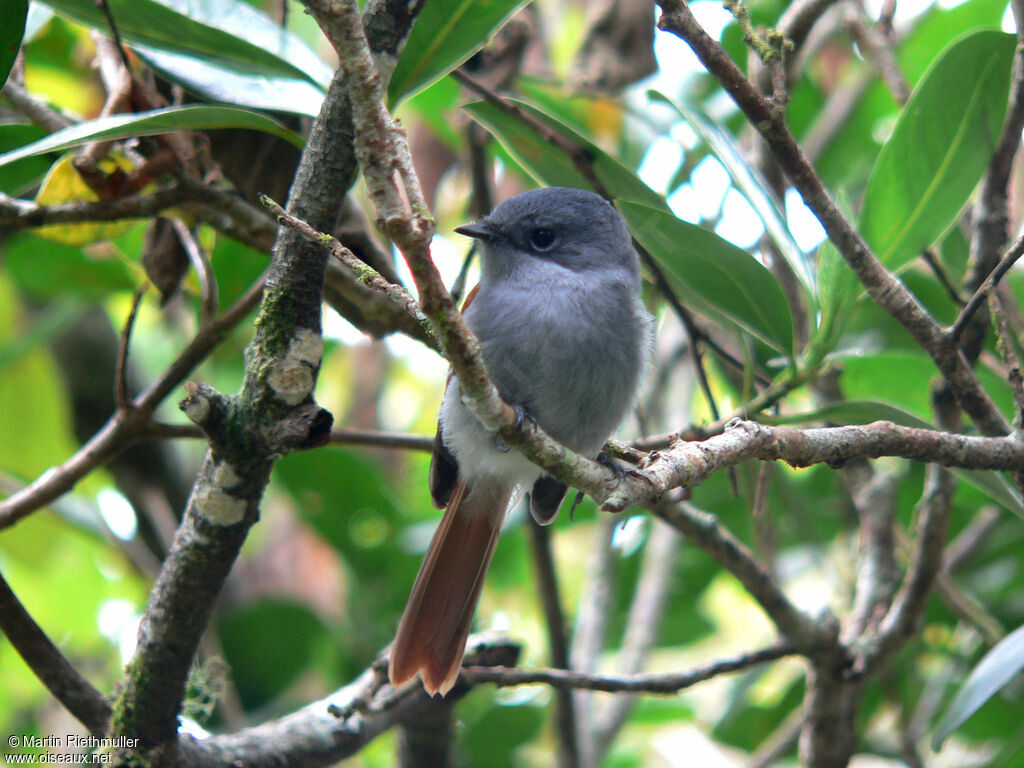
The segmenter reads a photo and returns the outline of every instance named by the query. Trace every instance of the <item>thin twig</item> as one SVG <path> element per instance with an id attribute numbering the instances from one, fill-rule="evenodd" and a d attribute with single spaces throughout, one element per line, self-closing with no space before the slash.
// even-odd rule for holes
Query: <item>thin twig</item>
<path id="1" fill-rule="evenodd" d="M 29 93 L 23 86 L 9 79 L 0 91 L 0 95 L 7 99 L 13 107 L 24 115 L 35 125 L 51 133 L 67 128 L 72 124 L 66 117 Z"/>
<path id="2" fill-rule="evenodd" d="M 846 21 L 847 29 L 867 60 L 871 62 L 880 75 L 895 101 L 902 106 L 910 97 L 910 89 L 896 59 L 895 53 L 888 38 L 867 21 L 862 8 L 851 6 Z"/>
<path id="3" fill-rule="evenodd" d="M 931 463 L 927 468 L 924 492 L 920 503 L 916 546 L 905 577 L 887 612 L 878 624 L 877 631 L 868 633 L 857 646 L 853 669 L 858 673 L 873 669 L 893 655 L 917 629 L 923 616 L 926 604 L 943 564 L 943 555 L 952 509 L 952 498 L 957 486 L 954 476 L 945 468 Z M 952 429 L 960 428 L 960 412 L 944 388 L 936 388 L 933 392 L 933 406 L 938 422 Z"/>
<path id="4" fill-rule="evenodd" d="M 260 201 L 275 217 L 279 223 L 297 232 L 308 240 L 324 247 L 330 254 L 351 271 L 359 282 L 372 288 L 385 295 L 417 321 L 429 336 L 433 338 L 433 328 L 421 309 L 418 301 L 402 286 L 389 282 L 376 270 L 361 260 L 333 236 L 318 231 L 304 221 L 287 213 L 282 207 L 265 195 L 260 195 Z"/>
<path id="5" fill-rule="evenodd" d="M 946 549 L 943 570 L 948 573 L 952 574 L 965 565 L 974 557 L 992 534 L 1004 517 L 1004 513 L 998 506 L 990 505 L 981 508 L 970 522 L 949 544 Z"/>
<path id="6" fill-rule="evenodd" d="M 202 740 L 184 736 L 178 744 L 184 756 L 181 765 L 193 768 L 308 768 L 333 765 L 356 754 L 370 741 L 390 728 L 412 720 L 427 718 L 440 706 L 448 706 L 473 689 L 458 683 L 444 700 L 426 695 L 421 686 L 411 685 L 397 691 L 386 684 L 385 667 L 375 662 L 351 683 L 321 700 L 313 702 L 285 715 L 233 733 L 215 735 Z M 470 636 L 466 662 L 478 668 L 493 665 L 515 665 L 520 649 L 518 644 L 503 637 Z"/>
<path id="7" fill-rule="evenodd" d="M 602 184 L 593 172 L 591 159 L 587 150 L 562 135 L 514 104 L 505 99 L 484 84 L 468 75 L 463 69 L 452 71 L 452 77 L 481 96 L 486 101 L 505 113 L 517 119 L 569 157 L 584 176 L 595 192 L 607 197 Z"/>
<path id="8" fill-rule="evenodd" d="M 937 248 L 932 247 L 924 250 L 921 255 L 922 258 L 946 292 L 949 297 L 954 303 L 962 308 L 966 303 L 960 292 L 954 284 L 950 275 L 937 252 Z"/>
<path id="9" fill-rule="evenodd" d="M 330 442 L 339 445 L 359 445 L 369 447 L 428 452 L 433 451 L 435 438 L 431 436 L 340 427 L 334 427 L 330 434 Z M 203 431 L 194 424 L 170 424 L 151 422 L 145 429 L 145 436 L 158 439 L 196 439 L 205 437 Z"/>
<path id="10" fill-rule="evenodd" d="M 751 516 L 755 532 L 755 539 L 758 552 L 768 572 L 776 573 L 775 560 L 775 530 L 767 513 L 768 491 L 774 464 L 765 462 L 759 467 L 753 502 Z"/>
<path id="11" fill-rule="evenodd" d="M 968 626 L 975 630 L 988 647 L 992 647 L 1006 635 L 1005 629 L 998 619 L 975 597 L 959 586 L 947 572 L 944 570 L 937 575 L 935 582 L 935 590 L 952 612 Z"/>
<path id="12" fill-rule="evenodd" d="M 176 183 L 196 205 L 189 207 L 199 219 L 234 238 L 264 252 L 269 252 L 274 244 L 277 228 L 276 222 L 260 207 L 249 202 L 235 191 L 215 185 L 203 183 L 189 178 L 183 174 L 177 174 Z"/>
<path id="13" fill-rule="evenodd" d="M 794 0 L 783 12 L 779 19 L 778 28 L 790 42 L 793 47 L 793 53 L 802 54 L 805 45 L 810 37 L 812 30 L 831 7 L 838 4 L 840 0 Z M 796 56 L 786 56 L 786 64 L 792 72 Z"/>
<path id="14" fill-rule="evenodd" d="M 194 234 L 184 222 L 174 217 L 172 223 L 179 240 L 189 257 L 199 279 L 202 300 L 200 315 L 200 326 L 206 325 L 216 317 L 219 306 L 219 295 L 217 279 L 208 255 L 199 243 Z"/>
<path id="15" fill-rule="evenodd" d="M 856 672 L 864 672 L 875 667 L 894 653 L 917 628 L 936 577 L 941 569 L 943 548 L 948 527 L 952 496 L 957 484 L 949 470 L 930 464 L 920 518 L 918 542 L 907 574 L 892 606 L 882 621 L 872 644 L 861 649 L 854 667 Z"/>
<path id="16" fill-rule="evenodd" d="M 118 353 L 115 371 L 115 402 L 118 410 L 127 410 L 132 407 L 127 393 L 127 360 L 131 336 L 141 301 L 148 287 L 148 283 L 138 288 L 134 293 L 130 312 L 120 335 Z"/>
<path id="17" fill-rule="evenodd" d="M 798 649 L 792 644 L 782 644 L 730 658 L 723 659 L 680 673 L 624 675 L 619 676 L 590 674 L 561 669 L 518 669 L 495 667 L 463 667 L 459 678 L 471 683 L 489 682 L 501 687 L 531 684 L 546 684 L 552 687 L 613 693 L 640 693 L 660 695 L 674 695 L 680 691 L 723 674 L 732 673 L 798 653 Z"/>
<path id="18" fill-rule="evenodd" d="M 978 291 L 996 266 L 1000 252 L 1010 238 L 1009 191 L 1010 177 L 1021 140 L 1021 132 L 1024 127 L 1024 45 L 1024 1 L 1013 0 L 1010 4 L 1016 23 L 1018 44 L 1013 64 L 1010 97 L 1002 132 L 982 182 L 973 211 L 969 262 L 963 285 L 968 292 Z M 973 362 L 981 352 L 988 325 L 987 311 L 980 304 L 972 320 L 959 329 L 955 337 L 963 348 L 968 360 Z"/>
<path id="19" fill-rule="evenodd" d="M 773 768 L 789 753 L 793 750 L 797 743 L 804 723 L 803 711 L 796 709 L 758 746 L 745 768 Z"/>
<path id="20" fill-rule="evenodd" d="M 1006 365 L 1006 372 L 1005 379 L 1010 387 L 1016 409 L 1014 423 L 1018 425 L 1024 424 L 1024 376 L 1016 346 L 1018 342 L 1011 329 L 1007 317 L 1007 309 L 1003 293 L 997 288 L 993 288 L 989 293 L 989 311 L 994 320 L 997 333 L 997 349 Z"/>
<path id="21" fill-rule="evenodd" d="M 94 0 L 101 8 L 106 18 L 113 39 L 121 56 L 122 62 L 126 70 L 130 70 L 130 61 L 125 50 L 121 36 L 109 6 L 107 0 Z"/>
<path id="22" fill-rule="evenodd" d="M 804 466 L 824 462 L 833 464 L 855 458 L 876 458 L 885 455 L 938 463 L 942 465 L 976 469 L 1024 470 L 1024 443 L 1015 437 L 978 437 L 936 430 L 905 427 L 884 421 L 863 425 L 802 429 L 785 427 L 771 427 L 753 422 L 736 420 L 727 425 L 725 431 L 700 442 L 678 441 L 670 448 L 657 454 L 648 466 L 632 472 L 612 491 L 601 494 L 598 489 L 586 488 L 587 492 L 596 493 L 606 511 L 621 511 L 677 486 L 688 487 L 704 482 L 710 475 L 728 466 L 750 458 L 769 460 L 781 459 L 794 466 Z"/>
<path id="23" fill-rule="evenodd" d="M 1024 236 L 1020 236 L 1010 247 L 996 266 L 987 276 L 961 311 L 953 326 L 949 330 L 949 335 L 955 342 L 959 343 L 961 337 L 972 317 L 985 302 L 989 293 L 1010 269 L 1024 254 Z"/>
<path id="24" fill-rule="evenodd" d="M 332 428 L 330 442 L 337 444 L 361 445 L 374 447 L 429 452 L 433 450 L 436 438 L 430 436 L 383 432 L 350 428 Z"/>
<path id="25" fill-rule="evenodd" d="M 80 223 L 151 217 L 190 200 L 190 191 L 180 185 L 170 185 L 146 194 L 125 195 L 111 200 L 95 201 L 81 201 L 43 205 L 31 201 L 16 199 L 0 193 L 0 224 L 7 228 L 19 230 L 53 224 Z"/>

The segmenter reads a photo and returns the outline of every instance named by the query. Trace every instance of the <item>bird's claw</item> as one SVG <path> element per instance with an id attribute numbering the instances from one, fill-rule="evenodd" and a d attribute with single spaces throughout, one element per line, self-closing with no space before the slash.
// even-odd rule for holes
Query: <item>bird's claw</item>
<path id="1" fill-rule="evenodd" d="M 630 468 L 625 467 L 610 457 L 610 456 L 603 452 L 596 457 L 596 462 L 609 469 L 615 476 L 615 482 L 612 488 L 617 488 L 625 478 L 636 471 Z"/>
<path id="2" fill-rule="evenodd" d="M 516 425 L 517 429 L 521 430 L 525 429 L 528 424 L 532 427 L 538 426 L 536 420 L 522 404 L 512 404 L 510 407 L 514 410 L 516 417 Z M 499 436 L 495 438 L 496 447 L 502 452 L 508 452 L 512 447 Z"/>
<path id="3" fill-rule="evenodd" d="M 524 429 L 528 423 L 533 427 L 537 426 L 536 420 L 528 410 L 521 404 L 516 404 L 511 406 L 516 414 L 516 424 L 518 429 Z"/>

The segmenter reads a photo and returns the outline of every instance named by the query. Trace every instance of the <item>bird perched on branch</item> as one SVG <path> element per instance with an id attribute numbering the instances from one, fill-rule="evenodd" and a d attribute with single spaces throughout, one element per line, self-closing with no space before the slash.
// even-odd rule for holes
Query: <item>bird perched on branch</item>
<path id="1" fill-rule="evenodd" d="M 623 218 L 610 203 L 592 192 L 565 188 L 545 188 L 522 193 L 500 204 L 484 219 L 455 230 L 479 241 L 482 247 L 482 278 L 463 309 L 467 324 L 479 340 L 487 370 L 503 399 L 561 443 L 584 456 L 595 457 L 634 404 L 651 345 L 652 319 L 640 300 L 639 260 Z M 417 577 L 391 649 L 389 672 L 393 686 L 419 675 L 427 692 L 446 694 L 456 680 L 475 608 L 506 512 L 523 489 L 531 489 L 531 514 L 540 525 L 552 522 L 568 489 L 483 427 L 462 400 L 457 381 L 451 376 L 441 406 L 429 480 L 433 500 L 445 511 Z"/>

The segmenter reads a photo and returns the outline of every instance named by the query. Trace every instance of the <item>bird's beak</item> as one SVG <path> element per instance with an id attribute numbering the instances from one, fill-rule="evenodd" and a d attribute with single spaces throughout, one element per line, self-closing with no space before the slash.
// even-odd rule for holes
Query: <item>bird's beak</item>
<path id="1" fill-rule="evenodd" d="M 455 227 L 454 231 L 465 236 L 485 241 L 493 239 L 495 234 L 485 219 L 484 221 L 476 222 Z"/>

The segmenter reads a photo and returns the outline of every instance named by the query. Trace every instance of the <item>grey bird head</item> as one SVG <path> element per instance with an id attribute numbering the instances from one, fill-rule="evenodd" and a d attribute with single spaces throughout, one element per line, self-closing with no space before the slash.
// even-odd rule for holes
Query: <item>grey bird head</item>
<path id="1" fill-rule="evenodd" d="M 485 272 L 504 273 L 522 268 L 524 264 L 534 260 L 551 262 L 576 272 L 584 272 L 596 269 L 622 268 L 632 274 L 638 272 L 638 262 L 627 227 L 622 217 L 612 205 L 597 194 L 585 190 L 557 187 L 528 190 L 496 206 L 491 214 L 478 222 L 458 227 L 454 231 L 482 241 L 485 245 Z"/>

